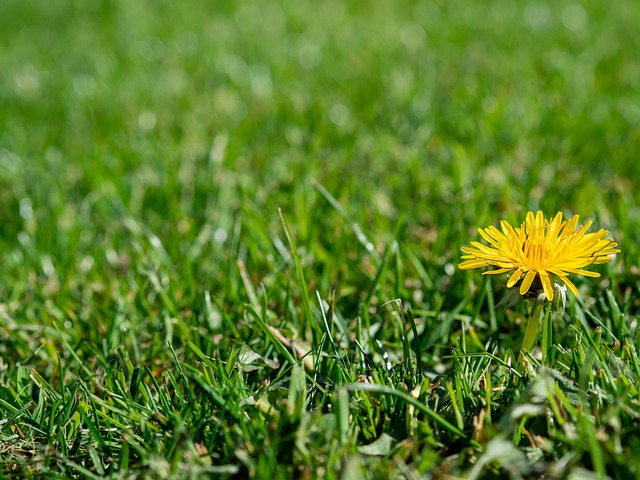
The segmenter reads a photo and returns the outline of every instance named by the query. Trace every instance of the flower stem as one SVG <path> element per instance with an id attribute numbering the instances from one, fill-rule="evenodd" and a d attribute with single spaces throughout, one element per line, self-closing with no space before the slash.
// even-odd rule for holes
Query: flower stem
<path id="1" fill-rule="evenodd" d="M 521 357 L 523 352 L 530 352 L 534 344 L 534 341 L 536 337 L 543 314 L 542 309 L 543 302 L 535 302 L 531 313 L 527 321 L 523 342 L 521 348 Z"/>

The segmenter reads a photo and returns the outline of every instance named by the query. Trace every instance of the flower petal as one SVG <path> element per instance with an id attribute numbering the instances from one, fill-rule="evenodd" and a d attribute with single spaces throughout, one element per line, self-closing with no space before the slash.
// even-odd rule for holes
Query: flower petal
<path id="1" fill-rule="evenodd" d="M 548 301 L 552 301 L 554 293 L 553 294 L 553 289 L 551 280 L 548 274 L 544 271 L 540 271 L 539 274 L 545 295 L 546 295 Z"/>
<path id="2" fill-rule="evenodd" d="M 528 292 L 538 272 L 534 270 L 530 270 L 526 275 L 524 278 L 520 287 L 520 294 L 523 296 Z"/>
<path id="3" fill-rule="evenodd" d="M 510 288 L 514 286 L 519 280 L 523 272 L 521 268 L 519 268 L 511 275 L 507 283 L 507 288 Z"/>
<path id="4" fill-rule="evenodd" d="M 564 284 L 567 285 L 567 286 L 575 296 L 579 296 L 579 293 L 575 285 L 566 277 L 560 277 Z"/>

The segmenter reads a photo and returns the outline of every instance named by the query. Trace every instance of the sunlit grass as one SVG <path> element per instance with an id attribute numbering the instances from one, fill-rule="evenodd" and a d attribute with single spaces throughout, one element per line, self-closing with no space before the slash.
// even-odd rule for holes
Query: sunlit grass
<path id="1" fill-rule="evenodd" d="M 254 1 L 205 5 L 195 2 L 58 2 L 35 6 L 13 1 L 0 4 L 0 474 L 9 477 L 289 478 L 488 477 L 638 476 L 639 426 L 638 235 L 637 155 L 640 139 L 640 108 L 636 98 L 639 6 L 631 0 L 604 6 L 597 3 L 413 2 L 362 4 Z M 609 229 L 622 250 L 612 263 L 593 267 L 603 277 L 596 283 L 574 280 L 580 296 L 569 300 L 565 314 L 551 315 L 525 366 L 517 361 L 528 313 L 524 303 L 506 311 L 494 308 L 504 294 L 504 282 L 457 270 L 460 246 L 467 245 L 478 225 L 516 224 L 530 210 L 594 220 L 594 229 Z"/>

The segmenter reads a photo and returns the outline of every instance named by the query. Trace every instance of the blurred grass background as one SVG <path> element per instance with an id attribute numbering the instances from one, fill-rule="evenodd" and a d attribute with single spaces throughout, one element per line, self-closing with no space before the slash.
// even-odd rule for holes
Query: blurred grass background
<path id="1" fill-rule="evenodd" d="M 245 304 L 262 305 L 262 284 L 274 321 L 294 338 L 309 339 L 312 318 L 278 211 L 290 227 L 309 292 L 331 298 L 346 331 L 371 320 L 383 302 L 399 297 L 419 311 L 477 314 L 481 325 L 490 318 L 496 337 L 512 343 L 513 332 L 500 330 L 488 307 L 472 296 L 485 288 L 480 275 L 456 272 L 460 246 L 475 238 L 475 229 L 505 218 L 517 224 L 529 209 L 580 215 L 611 231 L 623 250 L 603 281 L 579 286 L 599 299 L 610 286 L 629 316 L 637 313 L 640 121 L 638 82 L 640 75 L 640 3 L 628 0 L 605 5 L 594 1 L 523 2 L 411 1 L 358 3 L 260 0 L 237 2 L 55 1 L 35 3 L 4 0 L 0 6 L 0 388 L 21 381 L 16 366 L 33 367 L 47 379 L 56 379 L 66 363 L 62 384 L 78 375 L 92 388 L 101 388 L 100 374 L 125 358 L 135 367 L 166 368 L 174 357 L 166 343 L 175 344 L 181 362 L 187 339 L 225 359 L 244 343 L 270 358 L 275 354 L 245 310 Z M 428 345 L 447 345 L 449 330 L 443 329 Z M 387 334 L 390 346 L 399 339 L 395 329 Z M 229 463 L 232 450 L 217 454 Z"/>

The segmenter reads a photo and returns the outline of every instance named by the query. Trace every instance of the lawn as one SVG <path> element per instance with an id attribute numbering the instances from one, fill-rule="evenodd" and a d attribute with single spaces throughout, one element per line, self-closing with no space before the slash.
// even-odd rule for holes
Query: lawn
<path id="1" fill-rule="evenodd" d="M 640 169 L 640 3 L 635 0 L 598 1 L 374 1 L 369 2 L 246 0 L 241 2 L 65 0 L 37 2 L 0 1 L 0 478 L 330 478 L 638 478 L 640 474 L 640 267 Z M 506 220 L 516 226 L 539 208 L 548 217 L 560 212 L 608 230 L 622 250 L 611 263 L 588 267 L 601 278 L 571 277 L 581 295 L 568 294 L 566 309 L 546 316 L 531 353 L 520 353 L 531 304 L 523 299 L 510 309 L 495 308 L 505 294 L 507 277 L 459 270 L 461 248 L 481 239 L 476 229 Z"/>

